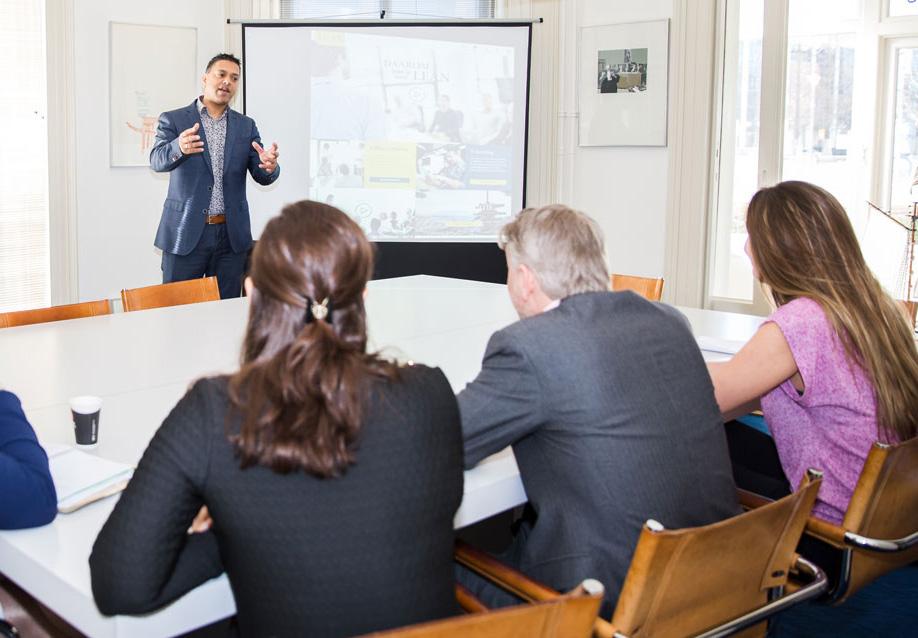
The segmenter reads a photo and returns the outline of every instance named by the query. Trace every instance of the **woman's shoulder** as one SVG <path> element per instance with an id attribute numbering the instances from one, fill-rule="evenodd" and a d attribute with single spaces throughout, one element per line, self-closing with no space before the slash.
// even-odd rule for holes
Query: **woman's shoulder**
<path id="1" fill-rule="evenodd" d="M 202 432 L 218 427 L 222 430 L 225 414 L 230 403 L 229 394 L 229 378 L 225 376 L 202 377 L 193 382 L 184 395 L 175 406 L 167 419 L 167 423 L 177 423 L 176 428 L 187 433 L 190 429 Z"/>
<path id="2" fill-rule="evenodd" d="M 210 397 L 228 397 L 229 389 L 229 376 L 225 375 L 217 375 L 219 376 L 202 377 L 193 382 L 189 391 L 194 391 Z"/>
<path id="3" fill-rule="evenodd" d="M 10 391 L 0 390 L 0 418 L 19 418 L 24 416 L 19 398 Z"/>
<path id="4" fill-rule="evenodd" d="M 834 330 L 823 308 L 816 300 L 806 297 L 799 297 L 784 304 L 775 310 L 768 319 L 778 325 L 785 334 L 792 333 L 804 333 L 811 337 L 830 336 L 834 334 Z"/>
<path id="5" fill-rule="evenodd" d="M 212 408 L 227 404 L 229 400 L 229 377 L 225 376 L 213 376 L 211 377 L 203 377 L 194 381 L 189 388 L 184 398 L 187 399 L 197 407 L 204 408 Z"/>
<path id="6" fill-rule="evenodd" d="M 392 392 L 399 393 L 410 393 L 422 396 L 438 395 L 444 393 L 453 394 L 447 378 L 440 368 L 414 363 L 410 363 L 399 367 L 396 375 L 383 383 L 381 388 L 384 393 Z"/>
<path id="7" fill-rule="evenodd" d="M 426 418 L 435 413 L 444 417 L 454 411 L 458 414 L 458 408 L 454 393 L 445 375 L 439 368 L 418 364 L 411 364 L 400 367 L 394 377 L 380 380 L 374 384 L 373 395 L 373 403 L 384 413 L 396 413 L 409 419 L 412 415 L 422 418 Z"/>
<path id="8" fill-rule="evenodd" d="M 381 436 L 390 441 L 397 441 L 400 449 L 458 449 L 461 456 L 461 425 L 458 404 L 454 393 L 444 373 L 438 368 L 416 364 L 400 367 L 396 378 L 380 379 L 374 386 L 370 401 L 365 444 L 371 440 L 379 441 Z"/>
<path id="9" fill-rule="evenodd" d="M 820 319 L 825 320 L 825 313 L 821 305 L 814 299 L 807 297 L 798 297 L 777 308 L 772 314 L 770 318 L 783 317 L 800 317 Z"/>

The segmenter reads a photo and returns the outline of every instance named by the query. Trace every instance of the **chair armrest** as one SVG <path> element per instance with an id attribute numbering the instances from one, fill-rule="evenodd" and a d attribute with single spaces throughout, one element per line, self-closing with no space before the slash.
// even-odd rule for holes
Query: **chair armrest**
<path id="1" fill-rule="evenodd" d="M 739 504 L 746 510 L 755 509 L 774 502 L 774 500 L 750 491 L 740 488 L 736 489 Z"/>
<path id="2" fill-rule="evenodd" d="M 810 516 L 807 521 L 805 533 L 814 537 L 837 548 L 841 549 L 845 547 L 845 538 L 846 530 L 842 527 L 828 522 L 814 516 Z"/>
<path id="3" fill-rule="evenodd" d="M 460 540 L 456 540 L 454 560 L 477 574 L 527 602 L 534 603 L 580 596 L 590 596 L 599 601 L 604 593 L 603 585 L 596 580 L 586 579 L 576 588 L 569 592 L 561 593 L 532 579 L 513 568 L 503 564 L 488 554 Z M 486 606 L 464 587 L 456 584 L 456 597 L 460 605 L 466 612 L 474 613 L 488 610 Z M 592 634 L 597 638 L 614 638 L 617 634 L 608 622 L 596 617 Z"/>
<path id="4" fill-rule="evenodd" d="M 455 593 L 456 599 L 462 609 L 467 613 L 479 613 L 488 611 L 488 607 L 486 606 L 465 587 L 457 583 L 455 586 Z"/>
<path id="5" fill-rule="evenodd" d="M 560 593 L 534 580 L 514 569 L 501 563 L 488 554 L 460 540 L 456 540 L 454 557 L 455 561 L 525 601 L 534 602 L 553 600 L 559 597 Z"/>
<path id="6" fill-rule="evenodd" d="M 711 638 L 731 635 L 764 621 L 778 613 L 809 600 L 813 599 L 823 594 L 828 586 L 827 577 L 820 567 L 798 555 L 792 568 L 798 573 L 807 577 L 810 581 L 798 590 L 792 593 L 788 593 L 762 606 L 732 620 L 699 634 L 696 638 Z"/>
<path id="7" fill-rule="evenodd" d="M 616 638 L 616 636 L 620 636 L 611 623 L 598 617 L 594 622 L 592 634 L 592 638 Z"/>
<path id="8" fill-rule="evenodd" d="M 915 532 L 905 537 L 897 539 L 879 539 L 864 536 L 848 531 L 844 533 L 844 541 L 846 545 L 871 552 L 878 553 L 896 553 L 905 551 L 914 547 L 918 546 L 918 532 Z"/>
<path id="9" fill-rule="evenodd" d="M 826 591 L 828 584 L 826 575 L 818 566 L 798 555 L 792 568 L 795 572 L 804 576 L 808 582 L 803 586 L 743 615 L 710 629 L 696 636 L 696 638 L 712 638 L 732 635 L 766 620 L 780 612 L 821 595 Z M 594 623 L 593 638 L 628 638 L 616 630 L 610 623 L 598 618 Z"/>

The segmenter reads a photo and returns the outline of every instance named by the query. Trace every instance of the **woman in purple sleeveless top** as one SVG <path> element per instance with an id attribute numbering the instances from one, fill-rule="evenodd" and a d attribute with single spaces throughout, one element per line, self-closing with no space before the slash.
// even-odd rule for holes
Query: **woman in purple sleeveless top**
<path id="1" fill-rule="evenodd" d="M 756 274 L 777 308 L 743 349 L 728 362 L 709 364 L 720 408 L 727 417 L 761 407 L 775 442 L 780 463 L 791 486 L 797 485 L 808 466 L 824 471 L 824 478 L 815 512 L 819 517 L 840 524 L 867 454 L 874 441 L 901 441 L 915 436 L 918 423 L 918 354 L 911 329 L 899 304 L 886 294 L 867 266 L 846 213 L 834 197 L 821 188 L 804 182 L 786 182 L 758 191 L 747 210 L 748 252 Z"/>
<path id="2" fill-rule="evenodd" d="M 778 497 L 781 490 L 768 487 L 783 484 L 785 491 L 798 485 L 806 469 L 812 467 L 825 473 L 814 514 L 832 523 L 840 524 L 873 441 L 894 442 L 910 439 L 918 433 L 918 350 L 902 307 L 883 290 L 865 262 L 852 227 L 844 209 L 830 193 L 809 183 L 789 181 L 758 191 L 747 208 L 747 249 L 754 271 L 776 308 L 748 343 L 729 362 L 708 364 L 718 402 L 726 419 L 761 408 L 773 439 L 733 422 L 727 426 L 737 485 Z M 813 624 L 806 631 L 824 630 L 830 626 Z"/>

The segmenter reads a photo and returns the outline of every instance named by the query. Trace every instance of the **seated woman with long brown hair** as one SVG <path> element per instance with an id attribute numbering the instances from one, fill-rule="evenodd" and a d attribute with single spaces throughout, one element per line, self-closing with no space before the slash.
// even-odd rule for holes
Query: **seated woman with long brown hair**
<path id="1" fill-rule="evenodd" d="M 869 450 L 874 441 L 903 441 L 918 434 L 918 351 L 902 307 L 885 292 L 867 266 L 848 217 L 839 202 L 827 191 L 808 183 L 789 181 L 759 191 L 752 199 L 747 209 L 748 252 L 756 275 L 778 307 L 748 343 L 729 362 L 709 364 L 718 403 L 726 417 L 761 407 L 771 433 L 781 466 L 775 473 L 795 486 L 809 466 L 823 470 L 824 478 L 814 514 L 840 524 Z M 733 461 L 756 463 L 757 453 Z"/>
<path id="2" fill-rule="evenodd" d="M 358 225 L 338 209 L 312 201 L 289 205 L 267 225 L 253 253 L 249 289 L 250 311 L 238 373 L 197 381 L 168 416 L 146 450 L 129 485 L 97 538 L 90 560 L 93 594 L 104 614 L 138 614 L 157 609 L 225 570 L 234 594 L 241 635 L 351 635 L 450 615 L 455 611 L 452 520 L 462 497 L 462 451 L 459 414 L 453 393 L 442 371 L 421 366 L 401 367 L 368 352 L 364 292 L 374 266 L 374 251 Z M 204 533 L 187 533 L 202 505 L 209 510 L 213 527 Z"/>
<path id="3" fill-rule="evenodd" d="M 787 493 L 809 467 L 823 470 L 824 478 L 813 514 L 838 525 L 842 520 L 873 441 L 902 442 L 918 434 L 918 351 L 903 309 L 882 288 L 867 266 L 845 210 L 831 194 L 812 184 L 791 181 L 758 191 L 747 208 L 748 253 L 755 273 L 777 308 L 747 344 L 729 362 L 708 364 L 720 408 L 727 418 L 761 407 L 772 437 L 733 421 L 726 425 L 737 485 L 775 498 Z M 778 618 L 776 636 L 904 635 L 912 633 L 918 618 L 913 598 L 918 594 L 918 568 L 912 566 L 886 575 L 836 608 L 804 604 Z M 836 560 L 819 544 L 805 542 L 800 551 L 823 567 L 832 568 Z"/>

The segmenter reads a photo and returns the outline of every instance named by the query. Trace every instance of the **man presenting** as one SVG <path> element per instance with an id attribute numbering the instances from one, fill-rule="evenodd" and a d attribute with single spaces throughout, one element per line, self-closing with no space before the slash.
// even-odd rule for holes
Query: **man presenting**
<path id="1" fill-rule="evenodd" d="M 229 54 L 219 54 L 210 60 L 202 78 L 203 94 L 189 106 L 162 114 L 159 119 L 155 142 L 150 154 L 151 167 L 158 172 L 171 172 L 167 197 L 154 243 L 162 252 L 163 283 L 216 275 L 221 298 L 238 297 L 247 253 L 252 241 L 248 204 L 246 198 L 246 170 L 260 185 L 272 184 L 279 175 L 277 143 L 263 149 L 255 121 L 229 108 L 237 88 L 240 74 L 240 60 Z"/>
<path id="2" fill-rule="evenodd" d="M 649 301 L 631 292 L 610 292 L 601 233 L 596 223 L 580 212 L 558 205 L 525 210 L 501 231 L 508 269 L 508 293 L 521 319 L 491 336 L 478 377 L 458 395 L 467 468 L 511 444 L 529 501 L 509 549 L 500 558 L 535 579 L 559 590 L 569 590 L 588 577 L 599 579 L 605 587 L 603 614 L 608 617 L 618 596 L 643 524 L 651 517 L 669 528 L 705 525 L 739 513 L 722 421 L 705 364 L 685 318 L 676 309 Z M 466 571 L 459 571 L 459 580 L 490 606 L 513 604 L 514 600 Z"/>

